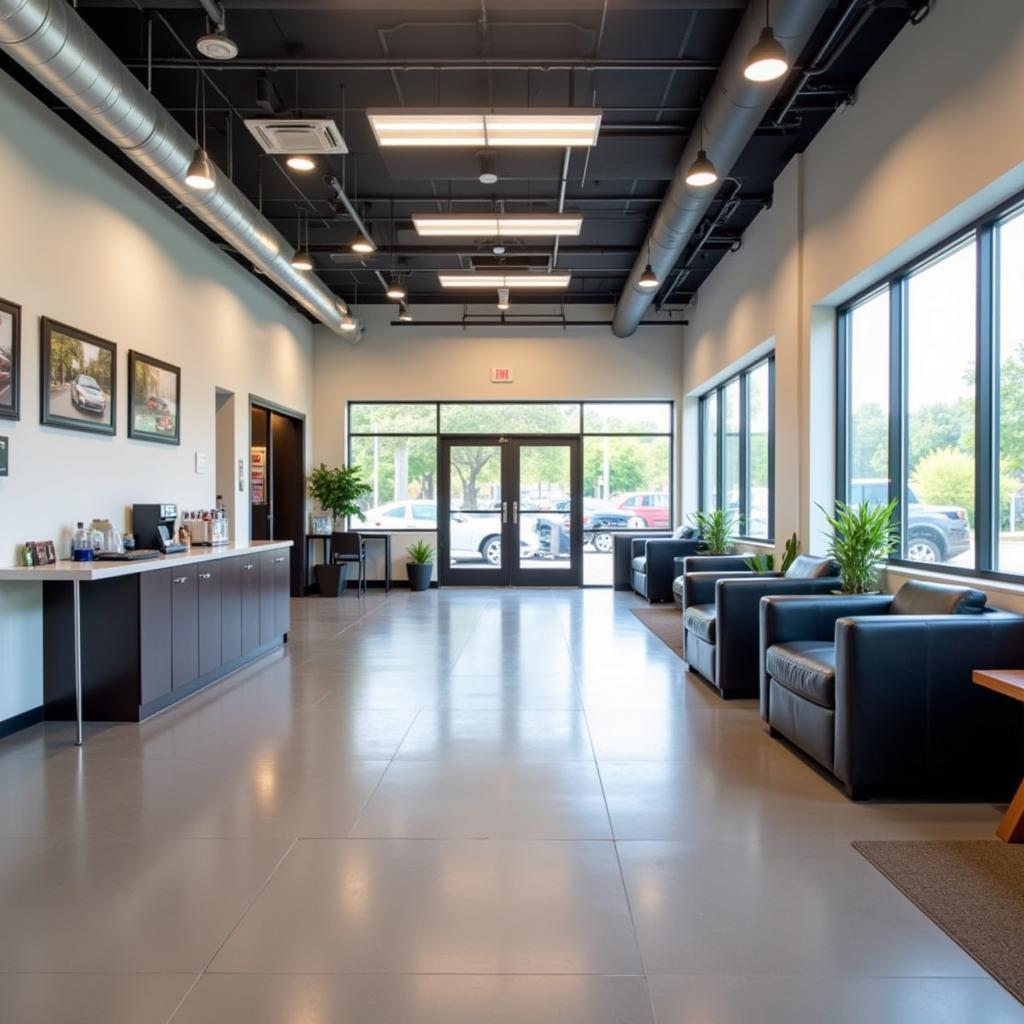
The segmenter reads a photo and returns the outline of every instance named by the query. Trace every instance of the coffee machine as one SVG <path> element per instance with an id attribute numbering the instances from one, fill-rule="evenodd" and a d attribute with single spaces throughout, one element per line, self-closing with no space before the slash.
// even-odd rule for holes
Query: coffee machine
<path id="1" fill-rule="evenodd" d="M 184 551 L 186 546 L 176 541 L 176 523 L 178 516 L 178 509 L 175 503 L 153 504 L 133 504 L 133 530 L 136 548 L 156 549 L 166 554 Z"/>

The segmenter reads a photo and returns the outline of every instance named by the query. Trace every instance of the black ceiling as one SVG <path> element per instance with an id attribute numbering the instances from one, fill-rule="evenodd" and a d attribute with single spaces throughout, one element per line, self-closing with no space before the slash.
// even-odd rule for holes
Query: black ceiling
<path id="1" fill-rule="evenodd" d="M 698 110 L 742 14 L 743 0 L 584 0 L 540 7 L 539 0 L 403 0 L 226 0 L 228 33 L 241 47 L 238 60 L 225 64 L 199 58 L 194 43 L 209 27 L 199 0 L 79 0 L 78 11 L 143 81 L 148 75 L 147 48 L 151 22 L 153 92 L 193 132 L 197 60 L 205 69 L 208 145 L 211 155 L 255 203 L 286 237 L 294 241 L 300 209 L 306 211 L 317 272 L 329 287 L 350 302 L 387 302 L 377 271 L 388 277 L 394 267 L 406 279 L 411 304 L 462 298 L 440 290 L 435 271 L 471 269 L 473 256 L 490 253 L 490 245 L 460 239 L 420 240 L 411 227 L 413 212 L 487 212 L 501 200 L 510 213 L 555 211 L 563 161 L 562 150 L 499 150 L 496 186 L 481 185 L 472 151 L 378 149 L 365 114 L 366 108 L 410 106 L 491 107 L 598 106 L 604 113 L 598 146 L 572 151 L 564 210 L 586 215 L 581 237 L 561 240 L 557 267 L 574 273 L 566 302 L 615 302 L 698 116 Z M 851 0 L 837 0 L 826 15 L 768 115 L 721 189 L 703 230 L 697 232 L 657 299 L 675 307 L 688 299 L 771 198 L 773 182 L 792 155 L 803 150 L 834 112 L 854 97 L 856 85 L 908 20 L 908 0 L 860 0 L 863 17 L 846 19 L 857 27 L 827 71 L 812 78 L 778 126 L 776 115 Z M 303 175 L 287 170 L 279 158 L 265 156 L 241 122 L 245 118 L 270 116 L 268 93 L 282 115 L 333 117 L 343 132 L 351 155 L 327 157 L 316 171 Z M 379 248 L 371 257 L 354 257 L 347 248 L 355 229 L 347 215 L 332 208 L 324 173 L 336 175 L 359 206 Z M 549 258 L 550 239 L 508 244 L 506 259 Z M 72 113 L 60 113 L 149 186 L 152 182 Z M 51 104 L 56 101 L 5 56 L 0 65 Z"/>

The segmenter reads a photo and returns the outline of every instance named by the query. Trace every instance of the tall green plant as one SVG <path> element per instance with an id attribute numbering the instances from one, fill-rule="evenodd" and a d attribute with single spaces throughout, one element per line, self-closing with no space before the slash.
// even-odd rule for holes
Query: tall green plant
<path id="1" fill-rule="evenodd" d="M 309 495 L 326 511 L 331 513 L 335 520 L 355 516 L 362 521 L 366 518 L 357 503 L 359 498 L 372 493 L 372 486 L 362 478 L 362 468 L 357 465 L 336 467 L 332 469 L 322 463 L 309 474 L 307 482 Z"/>
<path id="2" fill-rule="evenodd" d="M 707 554 L 718 555 L 729 553 L 732 542 L 732 535 L 737 521 L 735 517 L 724 509 L 719 508 L 708 512 L 698 512 L 693 514 L 692 520 L 698 531 L 700 540 L 704 549 Z"/>
<path id="3" fill-rule="evenodd" d="M 832 531 L 828 552 L 839 567 L 842 592 L 850 594 L 869 593 L 877 589 L 877 580 L 880 563 L 886 560 L 897 546 L 899 533 L 892 518 L 899 501 L 894 499 L 886 505 L 868 504 L 851 505 L 838 501 L 832 515 L 819 505 Z"/>
<path id="4" fill-rule="evenodd" d="M 775 557 L 773 553 L 758 553 L 746 558 L 745 563 L 750 571 L 760 574 L 765 574 L 773 572 L 775 568 Z M 780 572 L 784 575 L 800 553 L 800 545 L 797 534 L 794 532 L 785 543 Z"/>

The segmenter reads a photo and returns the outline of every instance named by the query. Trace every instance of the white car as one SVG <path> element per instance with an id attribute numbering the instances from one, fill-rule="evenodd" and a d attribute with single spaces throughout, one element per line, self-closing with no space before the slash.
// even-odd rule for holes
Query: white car
<path id="1" fill-rule="evenodd" d="M 451 516 L 450 543 L 450 557 L 452 561 L 485 561 L 494 567 L 501 564 L 501 525 L 499 515 L 495 512 L 485 515 L 454 511 Z M 415 499 L 384 504 L 365 512 L 365 525 L 385 529 L 406 529 L 432 531 L 437 529 L 437 507 L 435 501 Z M 524 558 L 533 558 L 540 546 L 532 532 L 523 531 L 520 541 L 520 555 Z"/>

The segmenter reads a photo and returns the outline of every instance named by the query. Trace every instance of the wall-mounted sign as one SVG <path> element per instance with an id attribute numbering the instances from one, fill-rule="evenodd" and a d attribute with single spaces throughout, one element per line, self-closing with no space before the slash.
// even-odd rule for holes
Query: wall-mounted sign
<path id="1" fill-rule="evenodd" d="M 492 383 L 512 383 L 514 380 L 514 370 L 510 367 L 492 367 L 490 372 L 491 376 L 490 378 Z"/>
<path id="2" fill-rule="evenodd" d="M 9 438 L 5 436 L 0 438 L 0 477 L 4 477 L 8 476 L 9 470 Z"/>
<path id="3" fill-rule="evenodd" d="M 266 478 L 267 448 L 254 446 L 251 450 L 250 467 L 250 487 L 251 505 L 263 505 L 266 501 L 265 490 Z"/>

